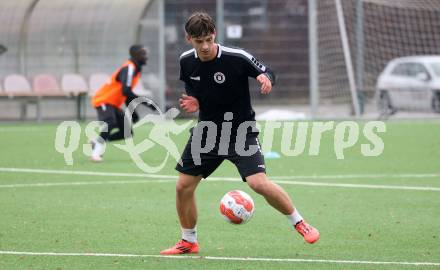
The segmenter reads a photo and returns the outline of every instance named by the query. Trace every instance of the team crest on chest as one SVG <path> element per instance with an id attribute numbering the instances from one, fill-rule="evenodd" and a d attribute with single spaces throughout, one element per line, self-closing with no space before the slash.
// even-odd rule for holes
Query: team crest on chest
<path id="1" fill-rule="evenodd" d="M 225 75 L 221 72 L 217 72 L 214 74 L 214 78 L 215 82 L 219 83 L 217 84 L 222 84 L 225 80 Z"/>

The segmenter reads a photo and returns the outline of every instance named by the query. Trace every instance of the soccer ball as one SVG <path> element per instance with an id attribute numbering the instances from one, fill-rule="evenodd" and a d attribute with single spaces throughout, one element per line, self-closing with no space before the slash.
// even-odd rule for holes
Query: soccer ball
<path id="1" fill-rule="evenodd" d="M 250 220 L 253 215 L 255 207 L 252 198 L 246 193 L 242 191 L 238 190 L 233 190 L 225 194 L 221 200 L 220 205 L 220 211 L 225 220 L 233 224 L 244 224 Z"/>

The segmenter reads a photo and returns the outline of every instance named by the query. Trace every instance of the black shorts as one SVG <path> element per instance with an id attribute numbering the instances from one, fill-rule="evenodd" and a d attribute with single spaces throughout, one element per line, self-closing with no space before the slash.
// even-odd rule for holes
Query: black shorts
<path id="1" fill-rule="evenodd" d="M 108 104 L 96 107 L 97 111 L 99 120 L 105 122 L 107 125 L 107 129 L 103 129 L 100 134 L 100 138 L 104 141 L 114 141 L 123 139 L 128 137 L 127 136 L 131 137 L 133 133 L 132 131 L 131 124 L 125 116 L 124 112 L 120 109 Z"/>
<path id="2" fill-rule="evenodd" d="M 258 147 L 258 151 L 249 156 L 237 154 L 235 147 L 235 142 L 230 142 L 228 152 L 225 156 L 218 154 L 218 145 L 211 151 L 207 153 L 200 153 L 200 165 L 196 165 L 193 159 L 191 150 L 192 134 L 188 141 L 182 155 L 181 160 L 182 164 L 178 163 L 175 169 L 182 173 L 195 176 L 202 175 L 203 178 L 206 178 L 216 170 L 225 159 L 231 161 L 237 168 L 243 181 L 246 181 L 246 177 L 250 176 L 257 173 L 266 173 L 264 159 L 258 139 L 258 132 L 248 133 L 246 137 L 245 146 L 245 150 L 249 150 L 249 146 Z"/>
<path id="3" fill-rule="evenodd" d="M 98 120 L 101 121 L 105 122 L 110 127 L 123 127 L 124 123 L 124 112 L 120 109 L 108 104 L 104 104 L 96 108 L 98 116 Z"/>

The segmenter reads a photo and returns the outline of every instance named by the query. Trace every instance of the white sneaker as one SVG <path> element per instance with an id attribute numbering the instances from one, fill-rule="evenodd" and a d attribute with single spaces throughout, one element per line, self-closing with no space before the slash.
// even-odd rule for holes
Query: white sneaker
<path id="1" fill-rule="evenodd" d="M 98 163 L 103 161 L 103 158 L 100 156 L 91 156 L 91 161 L 94 162 Z"/>
<path id="2" fill-rule="evenodd" d="M 99 141 L 93 140 L 91 141 L 90 141 L 92 148 L 91 160 L 94 162 L 100 162 L 102 161 L 102 157 L 103 151 L 102 151 L 105 146 L 106 145 L 98 142 Z"/>
<path id="3" fill-rule="evenodd" d="M 93 140 L 89 140 L 88 142 L 91 146 L 92 150 L 93 151 L 97 143 L 96 140 L 92 139 Z M 102 153 L 100 156 L 102 157 Z"/>

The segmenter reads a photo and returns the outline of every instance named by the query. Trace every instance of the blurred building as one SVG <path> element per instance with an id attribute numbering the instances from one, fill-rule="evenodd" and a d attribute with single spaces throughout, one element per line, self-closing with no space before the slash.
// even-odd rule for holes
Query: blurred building
<path id="1" fill-rule="evenodd" d="M 440 54 L 440 5 L 438 0 L 399 1 L 387 0 L 316 0 L 316 37 L 312 43 L 318 48 L 315 52 L 310 45 L 309 4 L 307 0 L 110 0 L 9 0 L 0 2 L 0 44 L 6 47 L 7 51 L 0 55 L 0 102 L 4 110 L 0 111 L 0 119 L 16 119 L 19 109 L 16 99 L 10 99 L 4 88 L 5 78 L 12 74 L 24 75 L 32 89 L 35 77 L 40 74 L 48 74 L 55 77 L 59 85 L 64 74 L 77 74 L 83 77 L 92 92 L 90 78 L 95 74 L 111 74 L 128 56 L 128 47 L 134 43 L 143 43 L 149 50 L 149 64 L 143 71 L 143 85 L 153 93 L 153 98 L 161 104 L 176 105 L 179 96 L 184 90 L 179 78 L 179 55 L 191 47 L 186 42 L 183 28 L 186 18 L 194 11 L 206 11 L 225 27 L 218 30 L 218 38 L 224 45 L 244 48 L 274 70 L 277 75 L 277 84 L 270 96 L 261 96 L 254 80 L 250 80 L 253 104 L 271 106 L 275 104 L 298 108 L 307 113 L 315 106 L 324 109 L 314 117 L 334 117 L 339 110 L 342 117 L 350 117 L 354 100 L 349 81 L 349 69 L 355 76 L 356 89 L 366 98 L 362 101 L 366 111 L 375 112 L 374 97 L 377 77 L 388 61 L 396 57 L 418 54 Z M 63 100 L 44 101 L 43 114 L 52 118 L 72 118 L 75 114 L 76 104 Z M 353 67 L 349 67 L 342 43 L 342 31 L 346 34 Z M 85 113 L 89 117 L 95 117 L 94 111 L 89 104 Z M 310 66 L 309 55 L 316 55 L 317 62 Z M 309 67 L 317 67 L 317 74 L 310 74 Z M 336 8 L 336 2 L 341 2 L 341 13 Z M 311 81 L 318 85 L 314 92 Z"/>
<path id="2" fill-rule="evenodd" d="M 0 42 L 8 48 L 8 52 L 0 56 L 0 80 L 11 74 L 22 74 L 31 82 L 37 74 L 52 74 L 60 81 L 63 74 L 73 73 L 82 75 L 87 80 L 94 73 L 111 73 L 128 57 L 127 50 L 132 43 L 143 43 L 150 49 L 149 65 L 144 70 L 145 86 L 157 94 L 160 83 L 159 68 L 160 60 L 159 48 L 160 28 L 164 31 L 165 38 L 166 90 L 167 104 L 175 104 L 183 88 L 178 79 L 179 66 L 178 61 L 179 55 L 190 48 L 185 41 L 183 26 L 188 15 L 195 11 L 206 11 L 216 18 L 216 0 L 180 0 L 141 0 L 137 1 L 109 0 L 21 0 L 17 1 L 1 1 L 0 6 L 0 15 L 2 22 L 0 29 Z M 256 102 L 261 98 L 266 102 L 286 102 L 291 99 L 306 98 L 308 94 L 307 0 L 246 0 L 242 1 L 224 0 L 224 45 L 242 47 L 274 69 L 277 75 L 277 85 L 273 95 L 266 97 L 259 96 L 257 87 L 254 82 L 251 89 Z M 71 106 L 62 101 L 58 101 L 49 106 L 56 110 Z M 160 4 L 164 5 L 164 25 L 160 25 L 158 12 Z M 46 114 L 51 112 L 46 108 Z"/>
<path id="3" fill-rule="evenodd" d="M 307 0 L 246 0 L 242 1 L 230 0 L 224 0 L 224 22 L 225 26 L 224 45 L 240 47 L 245 49 L 274 70 L 277 76 L 277 84 L 275 90 L 268 96 L 259 95 L 259 89 L 253 81 L 251 87 L 254 103 L 261 99 L 266 103 L 274 101 L 278 103 L 292 102 L 293 99 L 308 99 L 308 65 L 308 37 Z M 192 12 L 202 10 L 206 11 L 216 18 L 216 1 L 188 0 L 181 1 L 177 0 L 168 0 L 166 4 L 167 50 L 167 81 L 174 97 L 182 90 L 182 85 L 177 81 L 179 68 L 178 63 L 179 54 L 191 47 L 185 42 L 183 27 L 186 19 Z"/>

